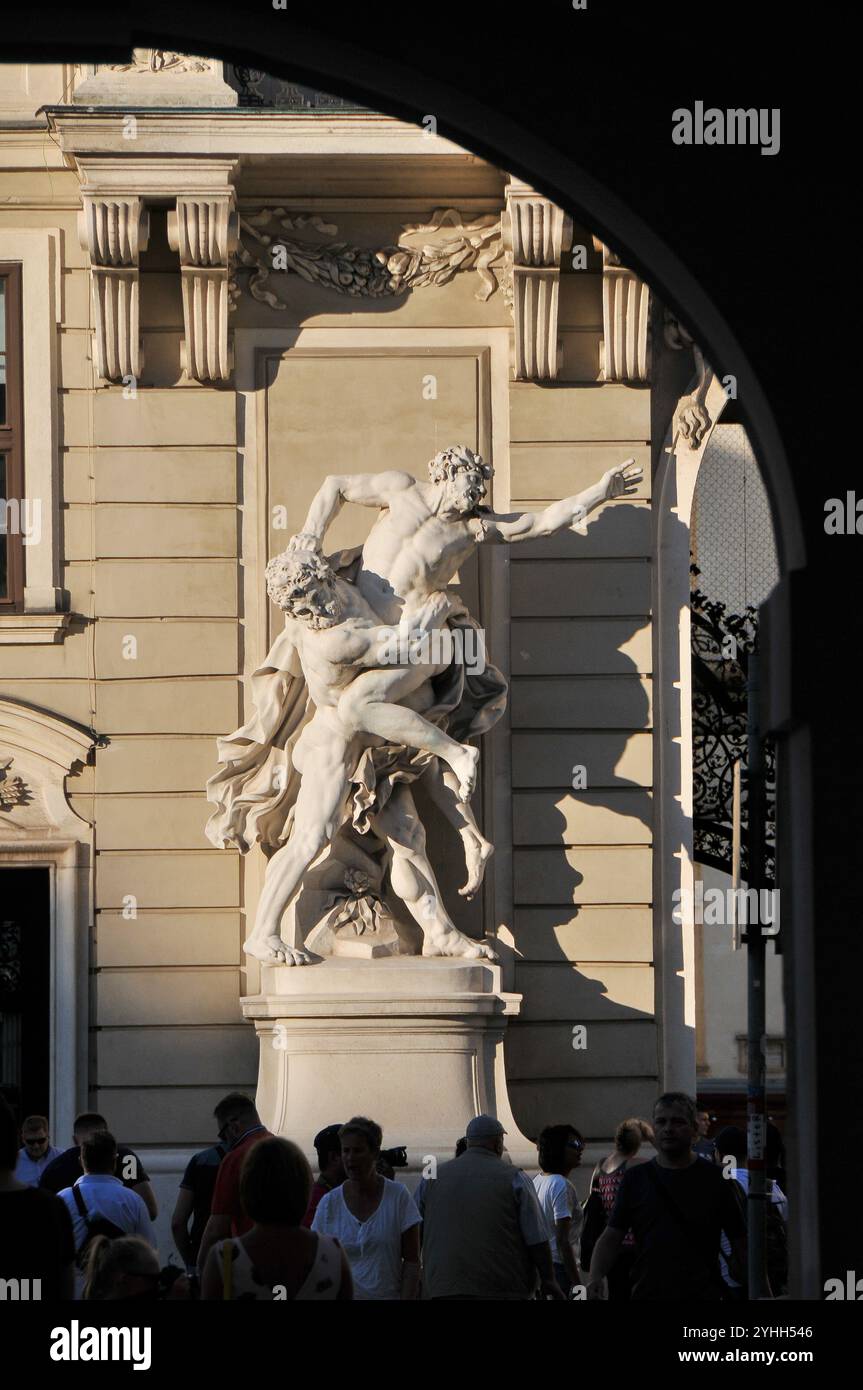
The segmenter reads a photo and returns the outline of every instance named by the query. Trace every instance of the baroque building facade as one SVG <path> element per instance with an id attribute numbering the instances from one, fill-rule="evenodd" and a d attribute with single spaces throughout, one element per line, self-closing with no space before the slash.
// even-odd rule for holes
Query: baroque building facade
<path id="1" fill-rule="evenodd" d="M 6 336 L 4 579 L 0 600 L 0 919 L 7 922 L 3 1078 L 27 1111 L 46 1109 L 62 1143 L 79 1108 L 99 1108 L 117 1134 L 175 1173 L 190 1149 L 212 1141 L 212 1106 L 227 1089 L 255 1087 L 258 1051 L 238 1000 L 259 990 L 259 967 L 241 952 L 262 879 L 262 860 L 212 848 L 204 834 L 216 740 L 249 715 L 248 675 L 262 662 L 281 615 L 266 602 L 264 566 L 296 530 L 325 475 L 397 467 L 420 475 L 439 448 L 464 441 L 494 464 L 492 501 L 499 511 L 539 508 L 582 489 L 629 456 L 645 469 L 638 495 L 605 502 L 582 533 L 480 551 L 458 582 L 511 686 L 507 716 L 484 742 L 477 812 L 496 849 L 481 902 L 461 903 L 452 845 L 436 830 L 443 885 L 464 931 L 496 930 L 506 989 L 522 999 L 505 1035 L 506 1076 L 514 1116 L 526 1136 L 566 1117 L 592 1139 L 605 1139 L 624 1115 L 648 1113 L 658 1086 L 696 1088 L 695 936 L 689 915 L 673 914 L 674 890 L 693 886 L 688 655 L 689 517 L 699 464 L 728 396 L 682 328 L 601 241 L 535 190 L 435 133 L 204 58 L 138 49 L 126 65 L 0 67 L 0 256 Z M 373 516 L 346 506 L 329 533 L 330 550 L 362 540 Z M 24 1003 L 45 1045 L 27 1044 Z"/>

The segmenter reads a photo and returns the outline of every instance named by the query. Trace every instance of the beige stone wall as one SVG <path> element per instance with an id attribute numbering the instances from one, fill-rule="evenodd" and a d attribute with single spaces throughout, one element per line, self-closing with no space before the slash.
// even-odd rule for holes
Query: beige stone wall
<path id="1" fill-rule="evenodd" d="M 465 330 L 508 332 L 512 323 L 500 292 L 480 304 L 472 275 L 413 293 L 401 301 L 346 301 L 292 278 L 289 311 L 277 314 L 245 296 L 231 326 L 246 334 L 297 333 L 343 331 L 344 342 L 287 365 L 266 434 L 267 504 L 289 503 L 293 530 L 321 472 L 422 464 L 431 451 L 462 438 L 494 450 L 504 505 L 541 507 L 594 481 L 607 466 L 632 454 L 646 469 L 638 499 L 607 504 L 587 533 L 513 547 L 509 562 L 509 651 L 489 651 L 512 675 L 509 723 L 494 736 L 511 773 L 512 848 L 499 842 L 495 906 L 510 899 L 523 1013 L 511 1030 L 507 1056 L 514 1110 L 526 1134 L 566 1117 L 591 1136 L 607 1135 L 620 1117 L 647 1109 L 657 1076 L 652 957 L 652 763 L 649 497 L 650 391 L 598 381 L 602 268 L 592 252 L 589 270 L 565 274 L 561 292 L 563 375 L 555 385 L 508 384 L 505 352 L 490 360 L 485 338 L 474 355 L 464 349 Z M 1 144 L 0 228 L 53 226 L 63 233 L 59 340 L 64 580 L 75 616 L 62 644 L 0 648 L 0 691 L 91 726 L 101 738 L 94 765 L 67 782 L 74 809 L 95 823 L 91 1097 L 125 1141 L 177 1145 L 209 1142 L 212 1105 L 227 1088 L 255 1086 L 254 1032 L 239 1021 L 238 996 L 249 990 L 241 947 L 254 878 L 235 853 L 216 851 L 204 837 L 204 782 L 214 767 L 215 737 L 233 729 L 244 715 L 244 675 L 260 658 L 261 632 L 247 608 L 248 566 L 261 568 L 258 549 L 240 555 L 248 474 L 245 412 L 235 391 L 188 383 L 178 370 L 182 319 L 179 279 L 158 212 L 140 272 L 145 370 L 134 398 L 93 381 L 87 265 L 77 237 L 78 184 L 41 131 Z M 368 410 L 351 439 L 357 411 L 329 410 L 333 458 L 321 458 L 297 419 L 322 420 L 333 394 L 361 402 L 369 335 L 379 334 L 380 397 L 417 390 L 428 365 L 393 341 L 398 330 L 437 335 L 429 349 L 442 383 L 434 410 Z M 391 242 L 401 226 L 446 203 L 439 188 L 425 209 L 415 195 L 403 209 L 393 195 L 373 213 L 356 202 L 327 211 L 346 240 Z M 333 546 L 358 540 L 371 518 L 350 509 L 332 532 Z M 259 548 L 273 554 L 286 533 L 263 530 Z M 587 791 L 571 790 L 573 765 L 587 767 Z M 587 1050 L 571 1047 L 574 1024 L 587 1024 Z M 478 208 L 494 206 L 487 172 Z M 398 424 L 414 421 L 406 454 Z M 260 160 L 254 170 L 255 193 L 267 184 Z M 362 334 L 362 353 L 345 350 L 351 334 Z M 133 898 L 138 917 L 123 918 Z"/>
<path id="2" fill-rule="evenodd" d="M 511 570 L 513 878 L 517 989 L 525 995 L 520 1018 L 511 1025 L 507 1046 L 507 1071 L 514 1110 L 526 1134 L 536 1134 L 544 1124 L 572 1121 L 589 1137 L 607 1135 L 624 1116 L 650 1110 L 658 1071 L 654 997 L 652 898 L 652 723 L 650 557 L 650 388 L 597 382 L 596 364 L 602 325 L 600 263 L 591 256 L 588 270 L 564 276 L 561 291 L 564 361 L 574 379 L 552 387 L 514 382 L 510 388 L 512 507 L 541 507 L 591 483 L 609 466 L 631 455 L 645 470 L 637 498 L 607 502 L 582 536 L 568 533 L 513 548 Z M 586 790 L 573 790 L 573 769 L 585 768 Z"/>

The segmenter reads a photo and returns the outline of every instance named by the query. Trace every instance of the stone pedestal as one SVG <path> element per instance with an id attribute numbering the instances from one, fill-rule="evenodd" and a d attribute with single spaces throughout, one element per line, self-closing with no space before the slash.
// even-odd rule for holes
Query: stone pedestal
<path id="1" fill-rule="evenodd" d="M 519 1132 L 510 1109 L 504 1072 L 503 1040 L 508 1019 L 518 1014 L 522 996 L 501 991 L 501 966 L 487 962 L 405 957 L 361 960 L 334 958 L 310 967 L 263 967 L 261 994 L 242 999 L 243 1015 L 255 1023 L 261 1049 L 257 1101 L 262 1120 L 274 1132 L 293 1139 L 312 1157 L 312 1138 L 323 1127 L 361 1113 L 375 1119 L 384 1130 L 384 1147 L 407 1146 L 410 1169 L 418 1170 L 430 1154 L 442 1162 L 451 1157 L 468 1121 L 478 1113 L 496 1114 L 507 1132 L 506 1147 L 515 1164 L 536 1166 L 536 1148 Z"/>
<path id="2" fill-rule="evenodd" d="M 128 62 L 113 64 L 84 64 L 82 76 L 72 94 L 72 102 L 78 105 L 134 107 L 174 107 L 197 108 L 234 107 L 238 105 L 238 93 L 223 79 L 223 61 L 159 49 L 135 48 Z"/>

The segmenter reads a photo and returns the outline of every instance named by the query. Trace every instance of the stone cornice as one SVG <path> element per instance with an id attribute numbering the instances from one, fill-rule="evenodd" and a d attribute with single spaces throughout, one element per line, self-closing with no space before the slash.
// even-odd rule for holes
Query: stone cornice
<path id="1" fill-rule="evenodd" d="M 408 156 L 426 161 L 443 158 L 450 162 L 489 168 L 483 160 L 442 137 L 387 116 L 377 115 L 263 112 L 259 110 L 223 110 L 116 107 L 78 108 L 67 106 L 48 106 L 41 108 L 47 117 L 49 130 L 60 136 L 65 155 L 116 153 L 128 157 L 132 146 L 135 154 L 166 154 L 235 156 L 250 153 L 307 156 L 335 153 L 341 156 L 366 155 Z M 135 116 L 136 130 L 134 143 L 128 137 L 128 116 Z"/>
<path id="2" fill-rule="evenodd" d="M 239 161 L 221 157 L 205 158 L 186 158 L 164 154 L 130 160 L 127 151 L 122 154 L 82 154 L 74 160 L 81 180 L 82 193 L 103 196 L 128 196 L 174 198 L 179 191 L 190 196 L 208 196 L 231 188 Z M 136 155 L 144 153 L 136 149 Z"/>

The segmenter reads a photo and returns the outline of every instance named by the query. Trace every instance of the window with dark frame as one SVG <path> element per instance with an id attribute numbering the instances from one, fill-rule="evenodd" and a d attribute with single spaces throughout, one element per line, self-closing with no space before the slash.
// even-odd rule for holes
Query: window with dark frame
<path id="1" fill-rule="evenodd" d="M 24 572 L 21 518 L 23 498 L 23 430 L 21 269 L 20 265 L 0 263 L 0 612 L 21 609 L 23 602 Z"/>

